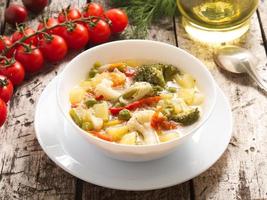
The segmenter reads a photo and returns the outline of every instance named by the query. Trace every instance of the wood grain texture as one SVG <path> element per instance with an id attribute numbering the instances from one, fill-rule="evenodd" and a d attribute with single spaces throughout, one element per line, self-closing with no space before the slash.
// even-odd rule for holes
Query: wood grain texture
<path id="1" fill-rule="evenodd" d="M 8 0 L 0 0 L 0 33 L 1 35 L 4 31 L 5 27 L 5 19 L 4 12 L 5 14 L 5 9 L 7 6 L 9 2 Z"/>
<path id="2" fill-rule="evenodd" d="M 177 23 L 177 33 L 179 46 L 197 57 L 206 64 L 212 73 L 216 81 L 227 96 L 231 104 L 233 113 L 234 125 L 233 137 L 228 148 L 224 154 L 214 166 L 193 180 L 195 199 L 267 199 L 267 167 L 266 163 L 267 153 L 267 124 L 266 120 L 267 104 L 266 93 L 261 90 L 247 75 L 235 75 L 219 70 L 215 65 L 213 61 L 213 54 L 216 50 L 216 47 L 208 46 L 191 40 L 185 32 L 180 23 Z M 256 14 L 252 17 L 251 30 L 241 39 L 232 43 L 242 46 L 251 50 L 258 58 L 260 62 L 259 71 L 263 77 L 266 77 L 266 56 L 260 28 Z"/>
<path id="3" fill-rule="evenodd" d="M 22 200 L 27 199 L 62 199 L 66 200 L 75 198 L 75 188 L 76 178 L 67 173 L 53 163 L 42 150 L 35 136 L 35 132 L 33 126 L 34 114 L 36 103 L 42 91 L 52 78 L 54 78 L 61 69 L 79 52 L 75 52 L 68 55 L 64 62 L 57 64 L 47 64 L 45 69 L 38 75 L 27 78 L 23 85 L 17 88 L 9 106 L 8 122 L 0 129 L 0 200 L 18 199 Z M 75 2 L 63 0 L 58 1 L 53 1 L 51 5 L 44 12 L 52 15 L 62 7 Z M 32 27 L 36 27 L 38 21 L 35 15 L 30 15 L 31 20 L 27 23 Z M 10 27 L 6 27 L 6 35 L 12 31 Z M 81 1 L 75 1 L 80 4 Z"/>

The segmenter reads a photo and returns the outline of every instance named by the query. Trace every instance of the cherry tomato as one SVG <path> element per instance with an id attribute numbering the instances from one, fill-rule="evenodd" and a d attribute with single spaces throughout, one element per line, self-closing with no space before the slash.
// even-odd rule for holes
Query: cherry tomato
<path id="1" fill-rule="evenodd" d="M 113 33 L 119 33 L 121 32 L 127 27 L 128 23 L 128 18 L 126 14 L 122 10 L 118 9 L 109 9 L 105 14 L 105 15 L 111 22 L 111 29 Z"/>
<path id="2" fill-rule="evenodd" d="M 16 60 L 20 62 L 24 67 L 25 70 L 30 73 L 37 72 L 41 69 L 42 69 L 44 62 L 43 56 L 40 50 L 34 46 L 33 46 L 26 48 L 23 46 L 19 46 L 16 51 L 15 56 Z"/>
<path id="3" fill-rule="evenodd" d="M 63 35 L 62 35 L 65 40 L 66 41 L 69 48 L 79 50 L 77 49 L 82 49 L 88 43 L 89 39 L 89 34 L 87 28 L 84 26 L 80 24 L 75 24 L 75 25 L 72 31 L 71 29 L 70 31 L 66 29 L 64 30 Z"/>
<path id="4" fill-rule="evenodd" d="M 64 10 L 59 14 L 58 19 L 59 22 L 63 22 L 66 21 L 64 12 L 66 12 L 67 18 L 67 20 L 71 20 L 69 21 L 81 18 L 81 14 L 79 10 L 75 8 L 68 8 Z"/>
<path id="5" fill-rule="evenodd" d="M 89 26 L 89 32 L 91 40 L 94 44 L 98 44 L 103 43 L 109 41 L 110 35 L 111 35 L 111 31 L 109 26 L 108 23 L 103 20 L 99 19 L 101 20 L 92 20 L 95 21 L 95 26 Z"/>
<path id="6" fill-rule="evenodd" d="M 41 39 L 39 43 L 39 47 L 44 57 L 47 61 L 54 62 L 60 61 L 64 58 L 67 53 L 68 50 L 66 42 L 63 38 L 57 35 L 52 35 L 52 39 L 50 40 L 46 40 L 45 38 Z"/>
<path id="7" fill-rule="evenodd" d="M 6 103 L 10 100 L 13 94 L 13 85 L 10 80 L 5 77 L 5 76 L 0 75 L 0 98 Z"/>
<path id="8" fill-rule="evenodd" d="M 103 7 L 100 4 L 92 2 L 88 4 L 87 4 L 84 9 L 83 14 L 84 17 L 95 16 L 100 17 L 104 15 L 104 11 Z"/>
<path id="9" fill-rule="evenodd" d="M 11 63 L 7 65 L 2 61 L 1 60 L 0 67 L 0 75 L 6 76 L 12 83 L 14 86 L 19 85 L 23 82 L 25 75 L 25 71 L 22 65 L 17 61 L 11 62 Z"/>
<path id="10" fill-rule="evenodd" d="M 12 43 L 10 39 L 6 36 L 0 36 L 0 53 L 7 47 L 11 45 L 12 45 Z"/>
<path id="11" fill-rule="evenodd" d="M 47 6 L 48 2 L 48 0 L 22 0 L 23 3 L 26 8 L 35 13 L 39 13 L 40 12 Z"/>
<path id="12" fill-rule="evenodd" d="M 58 27 L 54 28 L 50 30 L 46 31 L 48 32 L 46 33 L 59 35 L 61 36 L 63 31 L 64 31 L 65 28 L 63 27 Z M 47 28 L 49 28 L 58 24 L 59 24 L 58 19 L 53 18 L 49 18 L 46 20 L 46 24 Z M 38 30 L 40 30 L 44 28 L 44 24 L 43 23 L 39 23 L 38 28 Z"/>
<path id="13" fill-rule="evenodd" d="M 24 7 L 16 4 L 12 4 L 6 9 L 5 14 L 6 23 L 7 22 L 10 24 L 15 25 L 17 22 L 18 24 L 24 22 L 26 19 L 28 14 L 25 8 L 26 7 Z"/>
<path id="14" fill-rule="evenodd" d="M 7 107 L 5 102 L 1 99 L 0 100 L 0 127 L 3 125 L 6 120 L 7 116 Z"/>
<path id="15" fill-rule="evenodd" d="M 24 35 L 25 33 L 25 36 L 28 36 L 36 32 L 33 29 L 29 28 L 25 28 L 24 31 L 24 33 L 21 31 L 16 31 L 11 37 L 11 39 L 13 43 L 17 41 L 18 40 L 20 40 L 23 36 Z M 30 44 L 30 43 L 35 46 L 36 46 L 38 41 L 37 36 L 32 36 L 34 37 L 29 38 L 23 42 L 29 44 Z"/>

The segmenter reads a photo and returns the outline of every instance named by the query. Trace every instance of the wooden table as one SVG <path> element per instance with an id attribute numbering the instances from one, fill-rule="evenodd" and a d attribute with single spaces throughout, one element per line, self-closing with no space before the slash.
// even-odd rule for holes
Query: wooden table
<path id="1" fill-rule="evenodd" d="M 121 199 L 125 200 L 140 199 L 152 200 L 161 199 L 221 199 L 225 200 L 236 199 L 267 199 L 267 103 L 266 94 L 246 75 L 239 76 L 221 71 L 215 65 L 212 58 L 215 48 L 204 45 L 191 40 L 185 32 L 180 23 L 180 18 L 161 20 L 150 29 L 148 39 L 161 41 L 178 46 L 194 55 L 204 62 L 212 73 L 215 79 L 226 95 L 231 103 L 235 123 L 233 136 L 229 145 L 223 156 L 207 171 L 190 181 L 166 189 L 142 192 L 118 191 L 97 186 L 80 180 L 64 171 L 53 163 L 42 150 L 35 136 L 33 122 L 36 103 L 43 89 L 64 67 L 75 56 L 80 52 L 71 52 L 63 62 L 56 64 L 47 64 L 46 69 L 38 75 L 27 78 L 23 85 L 16 89 L 14 97 L 9 104 L 9 115 L 8 120 L 0 130 L 0 198 L 5 200 L 14 199 L 94 199 Z M 267 77 L 267 43 L 266 39 L 267 29 L 267 1 L 261 0 L 259 8 L 253 17 L 250 31 L 241 40 L 234 43 L 249 49 L 259 58 L 261 65 L 260 69 L 262 76 Z M 52 0 L 50 6 L 45 10 L 45 14 L 55 15 L 60 8 L 69 4 L 75 5 L 80 7 L 85 4 L 87 0 Z M 11 28 L 3 21 L 3 14 L 5 7 L 17 0 L 0 0 L 0 23 L 1 33 L 11 34 Z M 36 27 L 38 19 L 32 15 L 27 23 L 31 26 Z"/>

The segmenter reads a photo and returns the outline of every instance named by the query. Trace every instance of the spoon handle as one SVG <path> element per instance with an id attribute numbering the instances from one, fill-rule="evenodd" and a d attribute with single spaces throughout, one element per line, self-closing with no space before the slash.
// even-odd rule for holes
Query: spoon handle
<path id="1" fill-rule="evenodd" d="M 255 68 L 251 66 L 251 65 L 248 61 L 244 61 L 243 64 L 245 65 L 244 68 L 246 71 L 255 82 L 263 89 L 267 92 L 267 84 L 259 75 Z"/>

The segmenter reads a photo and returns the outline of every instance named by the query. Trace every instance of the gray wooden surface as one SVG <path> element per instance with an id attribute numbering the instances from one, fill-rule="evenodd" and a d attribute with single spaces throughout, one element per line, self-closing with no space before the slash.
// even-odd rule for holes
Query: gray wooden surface
<path id="1" fill-rule="evenodd" d="M 267 199 L 267 95 L 249 79 L 247 75 L 237 76 L 221 71 L 214 64 L 212 58 L 215 47 L 210 47 L 191 40 L 182 28 L 179 18 L 160 21 L 150 29 L 148 39 L 161 41 L 176 45 L 194 55 L 204 62 L 213 74 L 215 79 L 230 101 L 235 122 L 233 136 L 228 148 L 221 158 L 208 170 L 199 176 L 185 183 L 165 189 L 142 192 L 136 192 L 113 190 L 86 183 L 72 176 L 58 167 L 45 155 L 36 139 L 33 126 L 34 112 L 37 100 L 45 86 L 57 75 L 72 58 L 80 52 L 71 52 L 63 62 L 47 66 L 39 75 L 27 78 L 23 85 L 16 89 L 15 94 L 9 105 L 9 114 L 8 121 L 0 130 L 0 199 L 6 200 L 13 199 L 88 199 L 97 200 L 112 199 L 125 200 L 142 199 L 146 200 L 179 199 L 227 199 Z M 243 38 L 233 43 L 250 49 L 259 59 L 261 64 L 259 69 L 263 77 L 267 78 L 267 44 L 266 40 L 267 30 L 267 1 L 262 0 L 258 10 L 253 17 L 250 31 Z M 69 4 L 81 7 L 87 0 L 52 0 L 50 5 L 43 13 L 47 15 L 55 15 L 59 9 Z M 12 0 L 8 1 L 0 0 L 0 25 L 1 31 L 8 35 L 12 32 L 11 28 L 3 22 L 3 14 L 7 4 L 17 2 L 21 5 L 20 1 Z M 28 23 L 31 27 L 36 27 L 38 16 L 31 15 Z"/>

